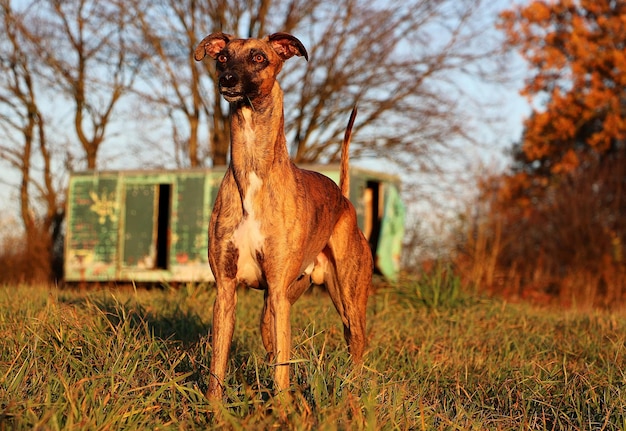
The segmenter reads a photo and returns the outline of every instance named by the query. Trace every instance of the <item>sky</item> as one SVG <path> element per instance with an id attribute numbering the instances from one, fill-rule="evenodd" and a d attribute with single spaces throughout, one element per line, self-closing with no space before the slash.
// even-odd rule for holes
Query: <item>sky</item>
<path id="1" fill-rule="evenodd" d="M 467 81 L 462 83 L 468 93 L 489 99 L 494 113 L 498 114 L 502 118 L 498 123 L 486 125 L 481 123 L 479 117 L 473 116 L 472 120 L 476 138 L 485 144 L 479 147 L 467 146 L 460 141 L 458 147 L 463 153 L 460 159 L 465 161 L 464 165 L 457 168 L 461 170 L 473 170 L 480 171 L 486 169 L 503 169 L 506 165 L 507 160 L 504 154 L 505 150 L 521 136 L 523 119 L 531 112 L 527 101 L 518 94 L 523 84 L 524 65 L 521 59 L 514 59 L 520 64 L 513 67 L 514 75 L 508 85 L 488 85 L 478 82 Z M 16 186 L 20 180 L 15 171 L 7 169 L 5 165 L 0 165 L 0 201 L 4 210 L 0 218 L 0 236 L 8 232 L 14 232 L 19 225 L 18 200 L 18 191 Z M 380 168 L 380 160 L 361 160 L 353 163 L 370 168 Z M 136 166 L 126 166 L 122 157 L 108 167 L 116 169 Z M 140 133 L 136 131 L 126 131 L 124 139 L 141 139 Z M 505 0 L 496 0 L 499 10 L 508 7 L 513 3 Z M 471 187 L 465 191 L 471 195 Z M 69 119 L 72 113 L 68 112 Z"/>

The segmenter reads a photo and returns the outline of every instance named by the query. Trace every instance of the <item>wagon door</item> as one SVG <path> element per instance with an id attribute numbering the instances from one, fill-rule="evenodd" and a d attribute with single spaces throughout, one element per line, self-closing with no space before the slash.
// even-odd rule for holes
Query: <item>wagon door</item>
<path id="1" fill-rule="evenodd" d="M 122 243 L 121 267 L 128 269 L 167 269 L 168 261 L 170 206 L 171 185 L 167 184 L 148 184 L 144 183 L 134 184 L 127 183 L 125 187 L 124 216 L 124 223 Z"/>
<path id="2" fill-rule="evenodd" d="M 387 278 L 393 280 L 397 278 L 400 269 L 402 242 L 404 234 L 405 209 L 398 189 L 392 184 L 387 184 L 386 192 L 384 202 L 384 208 L 376 256 L 377 265 L 382 274 Z"/>

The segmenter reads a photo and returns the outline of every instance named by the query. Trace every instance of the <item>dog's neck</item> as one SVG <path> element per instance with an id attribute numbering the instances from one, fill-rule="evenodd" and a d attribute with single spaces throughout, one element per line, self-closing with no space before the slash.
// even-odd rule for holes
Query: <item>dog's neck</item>
<path id="1" fill-rule="evenodd" d="M 263 98 L 257 98 L 252 101 L 245 100 L 231 105 L 231 166 L 236 176 L 242 176 L 254 171 L 262 179 L 273 165 L 289 162 L 284 129 L 283 93 L 276 81 L 270 94 Z"/>

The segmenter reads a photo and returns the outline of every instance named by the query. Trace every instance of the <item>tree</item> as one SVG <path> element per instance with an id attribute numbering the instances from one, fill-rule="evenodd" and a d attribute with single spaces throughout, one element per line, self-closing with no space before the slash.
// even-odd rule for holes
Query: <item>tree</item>
<path id="1" fill-rule="evenodd" d="M 127 11 L 125 2 L 93 2 L 86 0 L 36 0 L 19 3 L 1 0 L 3 42 L 0 46 L 0 98 L 2 141 L 0 145 L 0 159 L 19 173 L 19 209 L 24 228 L 24 258 L 28 268 L 36 267 L 37 271 L 27 269 L 23 276 L 37 279 L 61 275 L 58 263 L 64 214 L 63 193 L 67 170 L 79 167 L 73 161 L 78 156 L 87 168 L 96 169 L 98 152 L 107 135 L 115 107 L 133 83 L 142 60 L 130 46 L 134 36 L 127 25 L 133 18 Z M 63 151 L 59 144 L 79 141 L 83 154 L 72 154 L 71 144 Z M 66 115 L 73 118 L 73 134 L 67 130 Z"/>
<path id="2" fill-rule="evenodd" d="M 459 112 L 459 95 L 463 94 L 462 76 L 487 76 L 479 65 L 494 57 L 496 45 L 485 41 L 485 20 L 490 10 L 481 0 L 472 0 L 435 2 L 431 0 L 393 1 L 380 4 L 362 0 L 351 0 L 341 3 L 318 0 L 249 1 L 227 0 L 201 2 L 162 0 L 158 2 L 137 3 L 147 52 L 151 52 L 151 67 L 146 69 L 148 86 L 143 95 L 171 120 L 172 133 L 177 143 L 178 165 L 225 164 L 228 156 L 228 109 L 215 88 L 215 71 L 211 61 L 196 65 L 190 65 L 191 52 L 199 40 L 210 32 L 222 31 L 244 37 L 261 37 L 276 31 L 292 32 L 304 42 L 310 54 L 310 62 L 294 61 L 286 63 L 280 77 L 286 100 L 286 129 L 292 156 L 296 162 L 332 162 L 338 159 L 340 142 L 346 120 L 353 105 L 358 103 L 360 110 L 353 145 L 353 157 L 382 157 L 391 159 L 413 170 L 434 170 L 439 165 L 430 158 L 450 148 L 450 142 L 459 137 L 466 139 L 469 135 L 465 116 Z M 189 159 L 182 161 L 180 153 Z M 203 145 L 198 139 L 211 143 Z"/>
<path id="3" fill-rule="evenodd" d="M 36 84 L 36 78 L 33 68 L 34 58 L 24 51 L 25 41 L 21 32 L 22 16 L 11 7 L 10 1 L 2 0 L 0 3 L 2 22 L 0 29 L 3 41 L 2 53 L 0 57 L 0 105 L 3 109 L 0 118 L 0 129 L 2 133 L 2 140 L 0 146 L 0 159 L 19 171 L 21 179 L 19 185 L 19 206 L 25 234 L 24 249 L 24 258 L 30 261 L 31 277 L 45 280 L 53 264 L 51 250 L 60 237 L 60 228 L 64 213 L 59 190 L 53 174 L 53 157 L 46 131 L 46 118 L 41 108 L 41 95 Z M 40 219 L 36 214 L 43 208 L 43 214 Z"/>
<path id="4" fill-rule="evenodd" d="M 534 173 L 545 175 L 572 172 L 586 159 L 626 150 L 626 25 L 623 18 L 626 14 L 626 2 L 619 0 L 573 0 L 551 1 L 540 0 L 502 13 L 501 27 L 506 32 L 508 45 L 520 52 L 533 72 L 522 92 L 532 99 L 543 101 L 545 108 L 535 111 L 525 124 L 525 133 L 522 144 L 516 151 L 517 157 L 523 165 L 531 165 Z"/>
<path id="5" fill-rule="evenodd" d="M 201 127 L 208 107 L 207 102 L 202 96 L 203 91 L 199 68 L 197 68 L 191 55 L 202 26 L 206 28 L 211 17 L 207 12 L 207 6 L 211 2 L 165 0 L 154 2 L 136 2 L 137 22 L 141 29 L 144 54 L 149 59 L 144 75 L 143 85 L 136 90 L 147 103 L 155 116 L 161 115 L 169 119 L 171 126 L 171 137 L 174 144 L 174 154 L 177 166 L 201 167 L 211 155 L 208 150 L 201 145 Z M 215 148 L 214 141 L 225 134 L 223 127 L 227 113 L 223 112 L 218 105 L 214 111 L 211 146 L 214 159 L 225 159 L 226 154 Z"/>
<path id="6" fill-rule="evenodd" d="M 522 92 L 534 103 L 535 109 L 526 121 L 522 139 L 510 149 L 513 161 L 510 172 L 483 181 L 479 200 L 490 204 L 475 220 L 473 232 L 484 231 L 498 271 L 509 278 L 506 284 L 518 284 L 521 290 L 535 289 L 605 305 L 626 297 L 623 281 L 626 276 L 624 245 L 626 241 L 626 170 L 626 20 L 626 2 L 610 0 L 537 0 L 504 12 L 500 25 L 506 34 L 508 47 L 518 50 L 529 65 L 530 73 Z"/>
<path id="7" fill-rule="evenodd" d="M 333 162 L 338 160 L 341 138 L 351 108 L 358 103 L 360 112 L 353 137 L 352 157 L 386 158 L 414 173 L 429 173 L 441 171 L 440 156 L 455 157 L 452 142 L 469 139 L 467 119 L 461 105 L 468 77 L 486 78 L 496 70 L 484 65 L 495 57 L 497 49 L 485 24 L 493 10 L 485 0 L 391 0 L 387 2 L 308 0 L 111 0 L 31 0 L 19 2 L 3 1 L 18 11 L 19 19 L 13 23 L 21 54 L 27 61 L 38 109 L 34 128 L 40 127 L 50 156 L 50 182 L 55 186 L 57 207 L 68 170 L 106 168 L 101 156 L 121 142 L 126 156 L 122 166 L 206 166 L 228 163 L 228 107 L 216 90 L 214 65 L 209 61 L 197 63 L 192 60 L 193 49 L 200 39 L 212 31 L 224 31 L 244 37 L 256 37 L 279 31 L 292 32 L 305 43 L 312 61 L 287 61 L 279 79 L 285 91 L 286 129 L 292 156 L 298 162 Z M 0 125 L 14 141 L 20 132 L 12 124 L 27 125 L 32 112 L 28 109 L 15 109 L 5 100 L 0 102 L 4 116 L 0 115 Z M 37 184 L 30 174 L 23 189 L 30 192 L 31 208 L 21 213 L 40 213 L 45 194 L 32 192 L 48 180 L 42 178 Z M 21 169 L 12 155 L 30 151 L 24 140 L 1 155 L 15 169 Z M 0 58 L 10 58 L 12 47 L 7 37 L 0 46 Z M 10 93 L 11 61 L 0 84 Z M 169 151 L 164 157 L 156 157 L 158 142 Z M 36 168 L 45 170 L 41 161 L 44 149 L 38 149 Z"/>
<path id="8" fill-rule="evenodd" d="M 571 0 L 551 1 L 538 0 L 524 6 L 503 12 L 501 26 L 507 36 L 507 44 L 520 52 L 529 64 L 532 72 L 522 92 L 530 98 L 543 103 L 525 122 L 525 130 L 521 142 L 513 146 L 512 153 L 514 163 L 512 175 L 505 181 L 508 198 L 520 196 L 528 206 L 532 198 L 538 199 L 548 189 L 556 189 L 566 182 L 566 176 L 585 176 L 587 172 L 595 172 L 603 166 L 613 166 L 614 160 L 623 158 L 626 153 L 626 24 L 623 18 L 626 14 L 626 2 L 606 0 L 597 1 L 585 0 L 575 1 Z"/>
<path id="9" fill-rule="evenodd" d="M 106 137 L 116 108 L 123 96 L 130 92 L 143 60 L 133 45 L 137 37 L 133 32 L 134 17 L 127 1 L 121 0 L 103 2 L 88 0 L 34 0 L 26 7 L 21 32 L 30 44 L 26 55 L 38 59 L 37 75 L 57 92 L 58 96 L 73 106 L 73 127 L 76 137 L 83 150 L 82 157 L 88 170 L 98 167 L 97 158 L 100 148 Z"/>

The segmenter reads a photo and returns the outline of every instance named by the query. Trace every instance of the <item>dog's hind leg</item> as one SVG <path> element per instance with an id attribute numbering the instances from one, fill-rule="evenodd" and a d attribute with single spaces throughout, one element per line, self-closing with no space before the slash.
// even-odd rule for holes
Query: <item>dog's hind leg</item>
<path id="1" fill-rule="evenodd" d="M 263 344 L 266 350 L 267 354 L 267 359 L 270 363 L 274 361 L 274 351 L 275 341 L 273 338 L 273 329 L 274 325 L 273 316 L 270 312 L 269 303 L 268 291 L 265 289 L 264 298 L 264 303 L 261 317 L 260 326 L 260 330 Z"/>
<path id="2" fill-rule="evenodd" d="M 337 241 L 337 244 L 331 244 L 331 261 L 342 263 L 338 265 L 328 264 L 325 276 L 327 289 L 336 308 L 341 317 L 344 329 L 344 336 L 352 359 L 356 362 L 361 361 L 366 343 L 366 308 L 371 284 L 372 268 L 372 260 L 366 240 L 359 234 L 351 241 Z M 353 259 L 354 255 L 367 256 L 367 258 Z M 346 254 L 353 257 L 346 257 Z"/>

